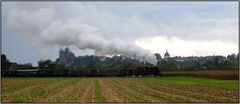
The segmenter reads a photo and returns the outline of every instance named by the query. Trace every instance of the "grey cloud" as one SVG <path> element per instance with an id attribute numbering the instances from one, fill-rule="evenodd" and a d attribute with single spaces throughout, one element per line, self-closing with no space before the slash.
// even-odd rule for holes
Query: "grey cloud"
<path id="1" fill-rule="evenodd" d="M 160 20 L 155 20 L 155 23 L 149 21 L 143 16 L 136 12 L 131 14 L 121 14 L 99 8 L 97 6 L 86 3 L 51 3 L 46 5 L 40 4 L 42 5 L 35 4 L 32 6 L 25 6 L 20 3 L 16 8 L 21 8 L 18 10 L 13 10 L 10 12 L 8 20 L 9 28 L 17 33 L 21 33 L 28 41 L 31 41 L 32 46 L 41 49 L 45 47 L 52 48 L 48 45 L 56 45 L 65 46 L 74 45 L 81 49 L 89 48 L 97 50 L 97 53 L 108 54 L 118 53 L 125 54 L 132 56 L 137 56 L 140 58 L 156 59 L 148 55 L 152 53 L 139 47 L 134 44 L 135 41 L 140 38 L 160 36 L 170 37 L 173 36 L 185 40 L 203 40 L 207 41 L 216 40 L 220 40 L 232 42 L 236 42 L 237 30 L 234 29 L 238 26 L 232 21 L 227 20 L 223 21 L 216 19 L 214 20 L 195 17 L 191 15 L 178 21 L 173 20 L 164 22 Z M 188 15 L 184 14 L 184 17 Z M 45 50 L 44 54 L 47 54 Z"/>
<path id="2" fill-rule="evenodd" d="M 147 60 L 147 61 L 155 64 L 155 59 L 152 53 L 137 46 L 132 42 L 125 41 L 120 38 L 106 39 L 98 28 L 88 24 L 79 22 L 73 22 L 70 20 L 65 21 L 59 20 L 54 20 L 54 10 L 51 8 L 42 8 L 37 11 L 33 12 L 25 11 L 14 11 L 10 13 L 9 18 L 8 25 L 10 30 L 17 33 L 25 39 L 30 43 L 34 43 L 31 46 L 40 50 L 41 56 L 49 56 L 48 49 L 55 46 L 76 46 L 80 49 L 94 49 L 96 52 L 104 54 L 122 54 L 128 56 L 134 57 L 143 60 Z"/>

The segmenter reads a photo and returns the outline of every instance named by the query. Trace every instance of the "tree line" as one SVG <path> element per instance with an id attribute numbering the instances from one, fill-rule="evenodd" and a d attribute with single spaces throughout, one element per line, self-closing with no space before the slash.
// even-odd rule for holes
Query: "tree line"
<path id="1" fill-rule="evenodd" d="M 203 60 L 190 63 L 181 63 L 171 60 L 166 61 L 166 60 L 162 62 L 159 66 L 160 69 L 169 71 L 174 70 L 231 70 L 238 69 L 239 57 L 239 53 L 238 55 L 232 54 L 230 55 L 228 55 L 226 60 L 219 60 L 221 59 L 214 57 L 216 58 L 212 58 L 214 59 L 210 61 L 208 60 Z"/>
<path id="2" fill-rule="evenodd" d="M 38 67 L 34 67 L 31 63 L 21 64 L 15 63 L 17 62 L 12 62 L 7 59 L 6 55 L 2 54 L 1 57 L 1 68 L 2 70 L 17 69 L 62 69 L 73 69 L 82 70 L 95 69 L 99 70 L 112 69 L 118 70 L 119 69 L 127 69 L 133 67 L 139 67 L 154 66 L 153 64 L 141 62 L 137 60 L 133 60 L 129 63 L 118 63 L 106 64 L 98 62 L 96 62 L 90 65 L 81 64 L 77 64 L 74 66 L 69 66 L 61 64 L 55 61 L 49 60 L 51 59 L 46 60 L 42 60 L 38 61 Z M 226 60 L 220 60 L 217 58 L 215 58 L 211 61 L 203 60 L 191 63 L 179 63 L 175 61 L 171 60 L 166 61 L 166 60 L 161 62 L 158 67 L 162 70 L 225 70 L 238 69 L 239 53 L 236 58 L 236 55 L 234 54 L 230 54 L 232 55 L 228 55 Z"/>

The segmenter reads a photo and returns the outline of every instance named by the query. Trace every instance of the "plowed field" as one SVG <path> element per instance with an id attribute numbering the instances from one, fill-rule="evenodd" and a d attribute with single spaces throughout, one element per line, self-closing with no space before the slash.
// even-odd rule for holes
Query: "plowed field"
<path id="1" fill-rule="evenodd" d="M 2 83 L 1 87 L 2 95 L 2 102 L 67 102 L 239 102 L 238 80 L 218 80 L 201 78 L 175 77 L 163 77 L 133 78 L 120 78 L 116 77 L 108 78 L 64 78 L 58 77 L 60 78 L 2 78 Z"/>

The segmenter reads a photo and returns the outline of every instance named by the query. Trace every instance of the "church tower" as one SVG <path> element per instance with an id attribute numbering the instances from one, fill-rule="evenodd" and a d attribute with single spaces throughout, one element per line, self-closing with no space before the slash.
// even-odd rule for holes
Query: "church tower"
<path id="1" fill-rule="evenodd" d="M 164 59 L 169 59 L 170 57 L 170 55 L 166 49 L 166 53 L 164 55 Z"/>

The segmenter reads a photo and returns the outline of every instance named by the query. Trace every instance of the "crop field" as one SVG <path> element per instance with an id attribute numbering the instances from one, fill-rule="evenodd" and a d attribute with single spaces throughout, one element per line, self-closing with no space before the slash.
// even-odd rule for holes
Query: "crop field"
<path id="1" fill-rule="evenodd" d="M 3 102 L 239 102 L 238 80 L 219 80 L 202 78 L 180 77 L 149 77 L 139 78 L 135 77 L 133 78 L 117 77 L 83 78 L 79 77 L 71 78 L 66 77 L 38 78 L 32 78 L 28 77 L 22 78 L 15 78 L 3 77 L 2 82 L 1 89 L 2 93 L 1 97 Z"/>

